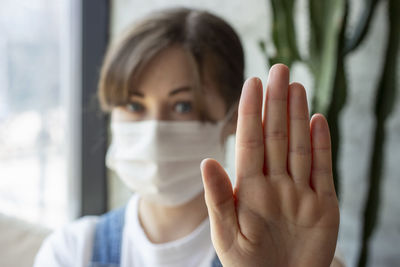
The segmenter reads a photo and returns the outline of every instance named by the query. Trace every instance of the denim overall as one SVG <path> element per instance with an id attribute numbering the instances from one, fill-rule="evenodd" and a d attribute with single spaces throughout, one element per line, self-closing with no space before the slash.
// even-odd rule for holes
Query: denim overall
<path id="1" fill-rule="evenodd" d="M 125 211 L 126 207 L 122 207 L 122 208 L 115 210 L 109 212 L 101 216 L 96 226 L 94 238 L 94 241 L 92 257 L 89 267 L 119 267 L 120 265 L 121 248 L 122 242 L 122 236 L 124 223 Z M 211 267 L 223 267 L 216 255 L 212 262 Z"/>

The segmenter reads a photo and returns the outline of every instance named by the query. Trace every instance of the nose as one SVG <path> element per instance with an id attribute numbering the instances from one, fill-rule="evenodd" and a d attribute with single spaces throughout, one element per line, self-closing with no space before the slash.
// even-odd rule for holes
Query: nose
<path id="1" fill-rule="evenodd" d="M 158 105 L 155 107 L 154 108 L 150 115 L 151 118 L 148 119 L 152 120 L 158 120 L 162 121 L 171 119 L 170 118 L 170 115 L 167 109 L 162 105 Z"/>

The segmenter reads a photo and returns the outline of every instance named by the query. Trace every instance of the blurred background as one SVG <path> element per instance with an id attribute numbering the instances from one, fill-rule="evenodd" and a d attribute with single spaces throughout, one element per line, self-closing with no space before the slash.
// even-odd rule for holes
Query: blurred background
<path id="1" fill-rule="evenodd" d="M 346 266 L 400 266 L 400 201 L 398 197 L 400 186 L 400 109 L 398 92 L 400 77 L 399 37 L 400 33 L 400 0 L 218 0 L 147 0 L 84 0 L 1 0 L 0 22 L 0 266 L 30 266 L 43 239 L 52 231 L 82 216 L 99 214 L 123 204 L 131 194 L 105 167 L 104 158 L 108 141 L 107 127 L 108 119 L 99 109 L 96 95 L 98 74 L 107 44 L 133 22 L 149 12 L 163 7 L 184 6 L 206 9 L 226 19 L 240 35 L 245 48 L 246 62 L 246 76 L 258 76 L 266 83 L 269 66 L 278 61 L 291 66 L 291 80 L 303 83 L 307 90 L 311 111 L 324 113 L 328 118 L 332 133 L 336 185 L 340 200 L 341 218 L 338 246 L 346 261 Z M 228 150 L 228 170 L 233 176 L 234 138 L 230 138 Z"/>

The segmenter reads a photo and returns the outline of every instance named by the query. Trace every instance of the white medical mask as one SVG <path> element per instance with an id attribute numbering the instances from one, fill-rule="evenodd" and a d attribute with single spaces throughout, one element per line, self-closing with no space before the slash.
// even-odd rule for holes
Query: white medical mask
<path id="1" fill-rule="evenodd" d="M 200 193 L 203 189 L 200 167 L 201 161 L 206 158 L 214 158 L 225 166 L 225 153 L 222 139 L 222 130 L 229 115 L 225 120 L 214 123 L 195 121 L 160 121 L 152 120 L 136 122 L 111 122 L 112 142 L 108 150 L 106 160 L 107 167 L 115 171 L 120 178 L 132 191 L 136 192 L 149 201 L 168 206 L 176 206 L 188 202 Z"/>

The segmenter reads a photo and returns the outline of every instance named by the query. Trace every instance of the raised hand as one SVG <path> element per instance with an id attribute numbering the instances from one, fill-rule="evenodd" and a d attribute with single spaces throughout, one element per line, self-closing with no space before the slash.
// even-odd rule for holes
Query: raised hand
<path id="1" fill-rule="evenodd" d="M 310 122 L 305 91 L 301 84 L 295 83 L 289 84 L 289 69 L 283 65 L 274 65 L 270 71 L 265 102 L 264 118 L 262 120 L 262 84 L 258 78 L 250 78 L 244 85 L 239 106 L 236 142 L 236 185 L 233 191 L 228 175 L 217 161 L 210 159 L 204 160 L 201 165 L 205 192 L 205 196 L 210 218 L 213 244 L 223 266 L 270 266 L 274 267 L 295 266 L 329 266 L 333 259 L 337 238 L 339 222 L 339 209 L 334 187 L 332 174 L 330 138 L 328 125 L 323 115 L 314 115 Z"/>

